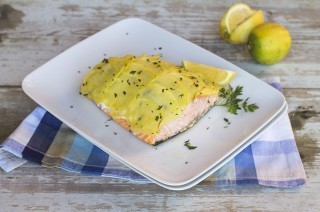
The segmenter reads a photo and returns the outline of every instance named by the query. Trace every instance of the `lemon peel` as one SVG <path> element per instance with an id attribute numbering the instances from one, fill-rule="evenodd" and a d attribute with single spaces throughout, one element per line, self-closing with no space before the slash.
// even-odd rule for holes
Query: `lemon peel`
<path id="1" fill-rule="evenodd" d="M 223 69 L 215 68 L 215 67 L 197 63 L 192 62 L 183 60 L 185 61 L 182 61 L 183 67 L 188 71 L 193 72 L 197 72 L 203 74 L 208 81 L 213 82 L 218 85 L 222 87 L 226 85 L 233 79 L 236 74 L 236 72 L 231 71 Z"/>
<path id="2" fill-rule="evenodd" d="M 224 15 L 220 22 L 219 29 L 221 37 L 226 41 L 230 43 L 237 44 L 242 44 L 247 43 L 248 36 L 252 29 L 264 22 L 264 16 L 262 10 L 256 10 L 252 9 L 246 4 L 242 3 L 238 3 L 231 6 Z"/>

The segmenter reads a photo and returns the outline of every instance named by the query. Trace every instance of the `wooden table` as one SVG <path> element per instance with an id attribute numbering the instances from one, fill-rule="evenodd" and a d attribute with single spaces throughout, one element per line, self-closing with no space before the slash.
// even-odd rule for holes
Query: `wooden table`
<path id="1" fill-rule="evenodd" d="M 266 210 L 270 211 L 283 210 L 291 211 L 312 210 L 320 210 L 320 200 L 318 196 L 320 189 L 320 115 L 320 55 L 320 23 L 319 18 L 320 4 L 318 0 L 309 1 L 289 0 L 265 1 L 245 1 L 253 7 L 262 9 L 267 19 L 282 24 L 290 31 L 293 41 L 291 52 L 282 62 L 271 66 L 259 65 L 251 59 L 244 45 L 232 45 L 225 42 L 219 37 L 218 25 L 224 11 L 236 1 L 227 0 L 221 1 L 109 1 L 87 1 L 63 0 L 53 1 L 31 0 L 27 1 L 17 0 L 0 0 L 0 141 L 1 143 L 37 105 L 21 91 L 21 80 L 30 72 L 64 50 L 109 25 L 127 17 L 139 17 L 156 24 L 213 52 L 237 65 L 258 77 L 280 76 L 284 89 L 284 93 L 289 105 L 289 113 L 299 150 L 306 172 L 308 181 L 305 186 L 293 189 L 281 189 L 258 186 L 212 187 L 207 179 L 189 190 L 177 192 L 164 189 L 154 184 L 140 185 L 121 180 L 75 174 L 55 169 L 48 169 L 29 163 L 9 173 L 1 171 L 0 180 L 0 199 L 1 211 L 39 210 L 64 211 L 90 210 L 139 211 L 155 210 L 168 211 L 179 210 L 183 211 L 214 210 L 228 211 L 237 210 Z"/>

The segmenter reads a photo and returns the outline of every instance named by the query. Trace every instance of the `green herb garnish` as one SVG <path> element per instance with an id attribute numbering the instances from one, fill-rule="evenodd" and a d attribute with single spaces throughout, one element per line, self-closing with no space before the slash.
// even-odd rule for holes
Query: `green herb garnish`
<path id="1" fill-rule="evenodd" d="M 159 110 L 164 106 L 162 105 L 158 107 L 157 110 Z"/>
<path id="2" fill-rule="evenodd" d="M 224 121 L 229 125 L 225 126 L 223 127 L 226 128 L 232 123 L 226 118 L 224 118 Z"/>
<path id="3" fill-rule="evenodd" d="M 227 122 L 228 125 L 232 123 L 226 118 L 224 118 L 224 121 Z"/>
<path id="4" fill-rule="evenodd" d="M 215 103 L 214 106 L 221 106 L 226 107 L 231 114 L 233 114 L 237 115 L 238 110 L 243 110 L 246 112 L 253 112 L 259 108 L 258 105 L 254 104 L 248 104 L 249 97 L 244 100 L 238 97 L 242 95 L 243 90 L 243 86 L 238 86 L 234 89 L 230 84 L 227 88 L 221 88 L 219 91 L 219 97 L 223 98 L 223 102 L 221 103 Z"/>
<path id="5" fill-rule="evenodd" d="M 197 146 L 193 146 L 190 144 L 190 140 L 186 140 L 188 141 L 185 141 L 184 146 L 185 146 L 190 150 L 197 148 Z"/>

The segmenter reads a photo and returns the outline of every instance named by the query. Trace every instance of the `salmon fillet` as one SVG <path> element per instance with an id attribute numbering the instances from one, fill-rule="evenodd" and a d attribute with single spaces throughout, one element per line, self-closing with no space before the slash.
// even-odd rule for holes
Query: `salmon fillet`
<path id="1" fill-rule="evenodd" d="M 149 144 L 156 145 L 161 143 L 177 134 L 182 132 L 191 127 L 212 107 L 215 101 L 217 101 L 218 97 L 216 94 L 211 96 L 203 97 L 199 97 L 195 98 L 193 102 L 189 104 L 183 112 L 178 118 L 171 121 L 165 125 L 161 128 L 159 133 L 155 134 L 149 134 L 141 132 L 131 131 L 130 127 L 128 121 L 124 118 L 113 118 L 114 121 L 127 130 L 132 132 L 135 136 Z M 103 103 L 97 103 L 97 106 L 108 115 L 110 116 L 108 109 Z"/>
<path id="2" fill-rule="evenodd" d="M 138 57 L 131 55 L 127 55 L 121 58 L 113 58 L 105 59 L 94 67 L 85 77 L 80 88 L 80 93 L 85 96 L 94 101 L 97 106 L 121 126 L 129 131 L 141 140 L 149 144 L 154 145 L 161 143 L 194 125 L 214 104 L 219 99 L 218 92 L 221 87 L 213 82 L 207 80 L 203 71 L 197 73 L 197 71 L 190 72 L 182 67 L 159 59 L 160 56 L 152 56 L 142 55 Z"/>

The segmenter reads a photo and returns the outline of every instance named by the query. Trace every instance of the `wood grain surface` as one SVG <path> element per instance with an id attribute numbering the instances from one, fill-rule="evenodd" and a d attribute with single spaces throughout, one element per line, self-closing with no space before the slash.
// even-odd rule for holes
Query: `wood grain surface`
<path id="1" fill-rule="evenodd" d="M 261 1 L 253 0 L 244 1 L 254 8 L 262 9 L 267 20 L 277 22 L 283 25 L 290 31 L 293 42 L 289 55 L 280 63 L 270 66 L 259 65 L 252 60 L 246 50 L 245 45 L 231 45 L 221 39 L 218 32 L 219 21 L 227 8 L 238 1 L 227 0 L 221 1 L 178 1 L 154 1 L 148 0 L 140 1 L 108 1 L 94 0 L 90 1 L 62 0 L 51 1 L 33 0 L 26 1 L 18 0 L 0 0 L 0 144 L 16 128 L 26 115 L 30 113 L 37 104 L 23 93 L 21 86 L 22 79 L 29 73 L 66 49 L 91 35 L 120 20 L 130 17 L 140 17 L 189 40 L 237 65 L 258 77 L 279 76 L 284 88 L 284 94 L 289 105 L 289 114 L 299 150 L 307 175 L 307 184 L 297 189 L 281 189 L 258 186 L 211 187 L 211 180 L 205 180 L 193 188 L 181 192 L 170 191 L 153 184 L 141 185 L 122 180 L 75 174 L 55 169 L 48 169 L 28 162 L 21 167 L 9 173 L 0 171 L 0 211 L 100 211 L 260 211 L 320 211 L 320 202 L 318 195 L 320 188 L 320 62 L 320 23 L 319 18 L 320 4 L 318 0 L 309 1 L 287 0 Z"/>

